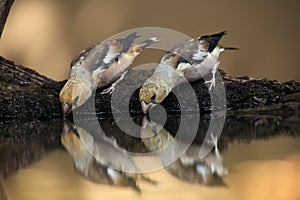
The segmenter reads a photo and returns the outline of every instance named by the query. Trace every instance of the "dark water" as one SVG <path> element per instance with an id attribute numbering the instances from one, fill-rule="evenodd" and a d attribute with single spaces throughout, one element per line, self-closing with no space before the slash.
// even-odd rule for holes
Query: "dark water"
<path id="1" fill-rule="evenodd" d="M 299 115 L 291 118 L 259 116 L 227 116 L 221 135 L 207 132 L 211 119 L 207 117 L 202 117 L 193 142 L 180 158 L 168 165 L 173 154 L 179 154 L 181 145 L 188 144 L 192 132 L 191 128 L 185 128 L 185 135 L 179 138 L 180 122 L 184 121 L 178 117 L 169 117 L 164 127 L 152 120 L 139 117 L 134 119 L 135 123 L 143 127 L 136 132 L 132 131 L 132 135 L 139 134 L 142 139 L 125 134 L 119 127 L 112 117 L 108 117 L 98 120 L 85 119 L 73 122 L 49 121 L 24 122 L 20 121 L 2 122 L 0 132 L 1 137 L 0 150 L 0 170 L 1 176 L 0 199 L 32 200 L 37 199 L 162 199 L 177 199 L 181 198 L 198 199 L 300 199 L 299 185 L 300 181 L 299 169 L 300 165 L 300 130 Z M 139 174 L 127 172 L 139 170 L 152 171 L 147 173 Z M 96 128 L 100 123 L 103 133 Z M 142 156 L 150 152 L 156 152 L 156 154 Z M 171 144 L 177 144 L 167 151 Z M 157 169 L 163 164 L 165 168 Z M 203 154 L 203 149 L 209 151 Z"/>

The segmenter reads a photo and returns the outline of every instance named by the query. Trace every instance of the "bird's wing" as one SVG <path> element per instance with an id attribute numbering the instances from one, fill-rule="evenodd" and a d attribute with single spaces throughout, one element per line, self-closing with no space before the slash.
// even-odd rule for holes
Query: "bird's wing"
<path id="1" fill-rule="evenodd" d="M 188 68 L 197 66 L 204 61 L 208 54 L 212 52 L 218 44 L 219 40 L 227 33 L 224 31 L 222 32 L 210 35 L 206 35 L 198 37 L 199 38 L 192 39 L 187 42 L 182 44 L 181 47 L 182 48 L 178 47 L 179 50 L 175 51 L 176 52 L 182 57 L 180 58 L 179 58 L 176 66 L 178 71 L 184 71 Z"/>
<path id="2" fill-rule="evenodd" d="M 166 53 L 162 58 L 160 62 L 160 63 L 173 68 L 176 69 L 179 63 L 184 62 L 191 62 L 192 58 L 192 55 L 197 52 L 198 44 L 197 46 L 197 41 L 194 39 L 190 39 L 188 40 L 187 40 L 178 44 Z"/>
<path id="3" fill-rule="evenodd" d="M 80 62 L 86 58 L 86 57 L 90 52 L 96 45 L 93 45 L 89 47 L 85 49 L 84 49 L 77 54 L 73 59 L 70 64 L 70 66 L 71 68 L 78 63 L 78 64 L 82 64 Z"/>
<path id="4" fill-rule="evenodd" d="M 71 67 L 72 67 L 77 64 L 78 64 L 82 67 L 92 72 L 100 67 L 104 70 L 108 68 L 113 61 L 118 60 L 118 59 L 123 52 L 127 52 L 133 42 L 134 42 L 135 38 L 139 37 L 136 32 L 133 32 L 126 37 L 127 38 L 122 38 L 113 40 L 109 40 L 96 45 L 90 47 L 82 51 L 75 57 L 71 63 Z"/>
<path id="5" fill-rule="evenodd" d="M 220 40 L 223 36 L 227 34 L 226 30 L 221 32 L 209 35 L 205 35 L 198 38 L 196 38 L 200 41 L 204 41 L 208 43 L 208 46 L 207 47 L 209 52 L 212 52 L 214 49 L 218 44 Z"/>
<path id="6" fill-rule="evenodd" d="M 136 57 L 137 56 L 148 46 L 158 42 L 158 38 L 154 37 L 139 43 L 132 44 L 126 52 L 122 52 L 120 56 L 118 56 L 118 59 L 113 61 L 109 66 L 103 73 L 102 69 L 95 70 L 93 74 L 94 79 L 98 81 L 98 87 L 102 87 L 110 84 L 116 81 L 120 78 L 122 79 L 126 73 L 127 71 L 131 69 L 131 65 Z"/>

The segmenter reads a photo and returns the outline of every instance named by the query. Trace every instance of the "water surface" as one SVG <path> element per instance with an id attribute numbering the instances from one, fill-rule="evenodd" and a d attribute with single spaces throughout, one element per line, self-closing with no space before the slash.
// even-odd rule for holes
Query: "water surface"
<path id="1" fill-rule="evenodd" d="M 150 166 L 165 162 L 163 157 L 153 157 L 146 161 L 138 157 L 129 157 L 121 151 L 114 152 L 115 157 L 109 156 L 115 143 L 120 150 L 125 150 L 133 152 L 147 152 L 159 149 L 174 138 L 180 120 L 175 117 L 170 117 L 163 129 L 157 132 L 153 140 L 139 139 L 124 135 L 116 125 L 110 117 L 99 120 L 105 134 L 100 136 L 90 131 L 88 127 L 76 127 L 72 130 L 72 123 L 69 123 L 69 130 L 62 121 L 41 122 L 7 122 L 1 124 L 0 165 L 2 180 L 1 196 L 4 200 L 4 193 L 8 199 L 24 200 L 45 199 L 157 199 L 177 199 L 181 198 L 198 199 L 300 199 L 299 187 L 300 177 L 298 170 L 300 166 L 300 140 L 299 135 L 300 125 L 297 120 L 289 121 L 290 120 L 259 117 L 227 117 L 223 131 L 218 140 L 217 146 L 204 158 L 199 158 L 198 153 L 207 129 L 209 119 L 205 118 L 201 120 L 195 141 L 183 156 L 172 164 L 163 169 L 141 175 L 122 173 L 106 166 L 105 162 L 121 161 L 114 164 L 118 166 L 123 162 L 127 162 L 132 167 Z M 149 134 L 159 125 L 152 121 L 148 121 L 152 128 L 141 131 L 144 135 Z M 136 124 L 143 124 L 142 119 L 136 119 Z"/>

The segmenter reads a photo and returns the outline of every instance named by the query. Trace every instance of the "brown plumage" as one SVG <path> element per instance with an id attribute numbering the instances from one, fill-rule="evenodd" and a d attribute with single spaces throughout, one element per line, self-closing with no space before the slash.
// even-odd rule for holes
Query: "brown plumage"
<path id="1" fill-rule="evenodd" d="M 215 74 L 219 63 L 219 57 L 220 53 L 228 49 L 237 49 L 235 48 L 225 48 L 217 44 L 219 41 L 227 32 L 221 32 L 215 34 L 202 36 L 198 38 L 187 40 L 177 45 L 167 53 L 164 55 L 152 76 L 147 79 L 140 90 L 139 96 L 143 111 L 145 114 L 153 106 L 162 102 L 175 86 L 187 80 L 191 82 L 198 80 L 210 73 L 212 73 L 213 76 L 211 80 L 205 82 L 210 84 L 209 89 L 210 91 L 215 85 Z"/>
<path id="2" fill-rule="evenodd" d="M 110 40 L 101 43 L 90 47 L 80 52 L 78 56 L 75 57 L 71 63 L 71 70 L 70 77 L 60 93 L 60 101 L 62 105 L 63 114 L 66 115 L 73 109 L 80 106 L 85 103 L 95 89 L 110 85 L 112 85 L 101 93 L 112 93 L 115 89 L 117 83 L 122 80 L 136 56 L 137 56 L 148 46 L 158 41 L 155 37 L 146 40 L 140 43 L 134 43 L 134 40 L 138 37 L 136 32 L 133 32 L 125 38 Z"/>

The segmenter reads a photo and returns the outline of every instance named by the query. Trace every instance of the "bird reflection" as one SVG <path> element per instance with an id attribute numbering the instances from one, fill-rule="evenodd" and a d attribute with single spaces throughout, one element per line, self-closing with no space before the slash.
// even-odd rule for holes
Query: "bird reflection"
<path id="1" fill-rule="evenodd" d="M 137 184 L 137 179 L 142 179 L 152 183 L 155 183 L 148 178 L 139 174 L 133 173 L 129 173 L 122 171 L 122 166 L 126 165 L 131 169 L 137 170 L 134 163 L 126 152 L 121 149 L 117 145 L 115 141 L 109 138 L 105 138 L 105 136 L 97 138 L 90 134 L 84 129 L 80 127 L 75 126 L 69 122 L 64 122 L 63 130 L 61 137 L 61 141 L 63 145 L 73 159 L 76 171 L 82 175 L 89 180 L 97 183 L 109 185 L 120 186 L 125 186 L 133 188 L 135 191 L 140 192 L 140 189 Z M 118 169 L 114 168 L 116 167 L 121 167 Z M 113 168 L 109 166 L 115 166 Z"/>
<path id="2" fill-rule="evenodd" d="M 98 121 L 90 121 L 83 127 L 75 125 L 69 122 L 64 122 L 61 138 L 61 142 L 73 159 L 76 171 L 85 178 L 91 181 L 102 184 L 117 186 L 124 186 L 132 188 L 136 191 L 141 191 L 137 184 L 137 180 L 144 180 L 153 183 L 157 183 L 138 173 L 130 173 L 133 172 L 140 172 L 131 156 L 131 154 L 117 144 L 116 140 L 108 137 L 104 134 L 98 131 L 96 125 L 99 126 Z M 221 178 L 229 172 L 223 165 L 223 160 L 218 147 L 218 138 L 213 134 L 209 134 L 209 140 L 205 141 L 207 144 L 192 144 L 183 154 L 180 158 L 175 157 L 180 153 L 179 147 L 183 145 L 184 141 L 176 138 L 161 125 L 153 121 L 148 117 L 143 117 L 140 133 L 141 140 L 140 143 L 150 152 L 155 153 L 165 167 L 166 171 L 181 180 L 196 184 L 202 184 L 210 186 L 227 186 Z M 199 153 L 202 145 L 214 145 L 214 148 L 205 157 L 201 157 Z M 176 158 L 175 162 L 169 165 L 170 157 Z M 165 149 L 167 150 L 163 153 L 160 152 Z"/>
<path id="3" fill-rule="evenodd" d="M 168 160 L 163 157 L 167 154 L 156 154 L 159 156 L 167 171 L 174 176 L 182 180 L 195 184 L 200 184 L 222 186 L 226 185 L 222 179 L 224 175 L 228 174 L 228 169 L 223 167 L 223 161 L 217 145 L 217 137 L 211 134 L 211 140 L 207 141 L 214 144 L 214 150 L 209 153 L 208 155 L 200 159 L 199 152 L 201 145 L 199 144 L 192 144 L 184 154 L 178 159 L 170 165 L 166 166 L 165 160 Z M 144 117 L 142 122 L 141 135 L 142 141 L 149 151 L 156 151 L 158 152 L 164 148 L 172 142 L 176 143 L 175 147 L 179 145 L 180 146 L 181 141 L 172 141 L 176 140 L 170 133 L 159 124 L 155 123 L 148 118 Z M 176 152 L 176 149 L 171 150 Z"/>

